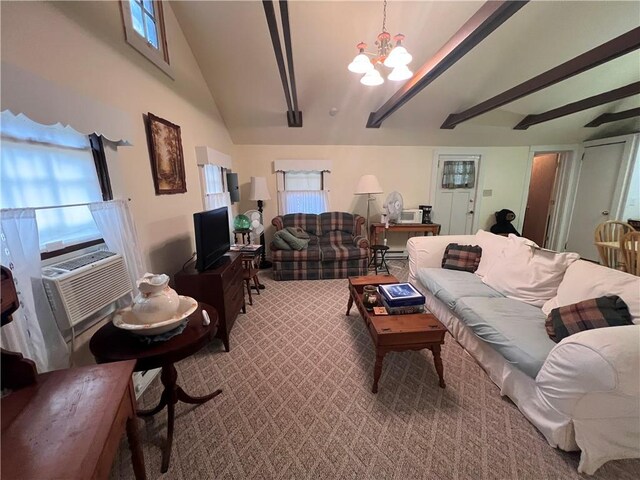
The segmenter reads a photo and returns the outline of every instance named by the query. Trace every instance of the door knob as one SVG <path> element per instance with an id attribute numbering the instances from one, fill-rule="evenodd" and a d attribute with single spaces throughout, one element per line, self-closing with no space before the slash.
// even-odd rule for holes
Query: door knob
<path id="1" fill-rule="evenodd" d="M 601 212 L 603 216 L 604 215 L 609 215 L 610 212 L 607 210 L 605 210 Z"/>

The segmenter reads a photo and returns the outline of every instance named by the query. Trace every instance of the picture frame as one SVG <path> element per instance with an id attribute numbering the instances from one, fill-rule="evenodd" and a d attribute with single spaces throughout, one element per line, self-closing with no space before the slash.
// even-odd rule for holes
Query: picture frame
<path id="1" fill-rule="evenodd" d="M 146 125 L 153 179 L 156 195 L 186 193 L 186 183 L 184 161 L 181 139 L 181 130 L 179 126 L 172 123 L 149 112 L 146 117 Z"/>

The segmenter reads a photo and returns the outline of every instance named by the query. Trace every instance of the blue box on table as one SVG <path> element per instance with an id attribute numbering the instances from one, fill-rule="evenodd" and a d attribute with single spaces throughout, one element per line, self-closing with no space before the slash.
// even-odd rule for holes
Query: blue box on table
<path id="1" fill-rule="evenodd" d="M 388 306 L 395 308 L 400 307 L 424 305 L 425 301 L 425 297 L 412 285 L 409 283 L 397 283 L 399 284 L 378 285 L 378 291 Z"/>

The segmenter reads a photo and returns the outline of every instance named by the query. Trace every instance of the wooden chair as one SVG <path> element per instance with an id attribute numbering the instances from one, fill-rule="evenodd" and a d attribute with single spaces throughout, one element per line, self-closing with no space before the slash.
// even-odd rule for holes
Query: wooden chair
<path id="1" fill-rule="evenodd" d="M 633 229 L 628 223 L 617 221 L 607 221 L 597 226 L 595 232 L 595 244 L 597 248 L 603 265 L 611 268 L 624 270 L 624 263 L 621 257 L 620 241 L 626 233 L 633 231 Z"/>
<path id="2" fill-rule="evenodd" d="M 620 247 L 625 264 L 626 270 L 629 273 L 633 275 L 640 276 L 640 231 L 632 231 L 625 234 L 620 241 Z"/>
<path id="3" fill-rule="evenodd" d="M 255 258 L 243 258 L 243 281 L 244 281 L 249 299 L 249 305 L 253 305 L 252 300 L 252 289 L 251 282 L 252 280 L 256 291 L 259 296 L 260 294 L 260 285 L 257 277 L 259 270 L 256 265 Z"/>

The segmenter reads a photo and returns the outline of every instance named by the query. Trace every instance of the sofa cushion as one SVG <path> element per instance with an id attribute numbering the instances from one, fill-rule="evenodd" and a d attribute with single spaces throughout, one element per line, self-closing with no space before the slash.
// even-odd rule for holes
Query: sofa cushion
<path id="1" fill-rule="evenodd" d="M 368 250 L 364 248 L 360 248 L 352 244 L 339 244 L 335 243 L 331 244 L 326 244 L 322 242 L 322 236 L 321 239 L 320 248 L 323 262 L 334 261 L 340 261 L 364 258 L 368 258 Z"/>
<path id="2" fill-rule="evenodd" d="M 348 245 L 352 245 L 354 242 L 354 238 L 352 234 L 342 231 L 336 230 L 334 231 L 328 232 L 319 237 L 319 241 L 321 245 L 325 245 L 336 244 L 341 245 L 343 244 Z"/>
<path id="3" fill-rule="evenodd" d="M 294 235 L 287 228 L 282 230 L 275 232 L 274 237 L 274 244 L 277 238 L 283 240 L 294 250 L 302 250 L 308 246 L 309 242 L 309 237 L 307 234 L 307 238 L 299 238 Z"/>
<path id="4" fill-rule="evenodd" d="M 632 325 L 631 316 L 627 306 L 619 296 L 604 296 L 598 298 L 586 300 L 573 304 L 553 309 L 547 318 L 545 325 L 548 335 L 555 343 L 566 337 L 577 333 L 581 331 L 614 326 Z"/>
<path id="5" fill-rule="evenodd" d="M 457 243 L 450 243 L 445 249 L 442 261 L 442 268 L 445 269 L 465 271 L 473 273 L 477 270 L 482 254 L 482 248 L 476 245 L 461 245 Z"/>
<path id="6" fill-rule="evenodd" d="M 355 224 L 354 214 L 345 212 L 327 212 L 319 215 L 320 234 L 324 235 L 331 231 L 338 230 L 350 234 L 354 234 Z"/>
<path id="7" fill-rule="evenodd" d="M 611 295 L 616 295 L 622 298 L 628 307 L 635 324 L 640 324 L 640 277 L 582 260 L 579 260 L 571 265 L 567 270 L 558 288 L 556 297 L 552 299 L 543 306 L 543 312 L 548 315 L 553 308 L 573 304 L 588 299 Z"/>
<path id="8" fill-rule="evenodd" d="M 545 317 L 540 308 L 509 298 L 465 297 L 457 301 L 454 311 L 465 324 L 472 329 L 474 333 L 499 353 L 509 362 L 534 379 L 552 348 L 556 345 L 548 336 L 545 329 Z"/>
<path id="9" fill-rule="evenodd" d="M 320 227 L 319 216 L 315 214 L 293 213 L 295 214 L 287 214 L 282 217 L 282 223 L 284 228 L 291 227 L 300 227 L 309 234 L 318 235 L 321 233 Z"/>
<path id="10" fill-rule="evenodd" d="M 482 249 L 482 256 L 475 274 L 483 278 L 488 272 L 491 267 L 501 254 L 503 249 L 508 245 L 508 238 L 503 236 L 497 235 L 480 229 L 476 234 L 475 241 Z"/>
<path id="11" fill-rule="evenodd" d="M 279 234 L 280 231 L 276 231 L 274 235 L 272 241 L 272 250 L 292 250 L 291 246 L 282 238 Z"/>
<path id="12" fill-rule="evenodd" d="M 273 262 L 280 262 L 284 261 L 289 262 L 318 261 L 320 261 L 321 257 L 320 246 L 317 244 L 312 245 L 311 242 L 306 249 L 300 250 L 272 250 L 271 254 Z"/>
<path id="13" fill-rule="evenodd" d="M 556 296 L 558 287 L 568 266 L 578 259 L 579 255 L 575 253 L 558 253 L 529 246 L 526 239 L 511 235 L 508 239 L 508 244 L 483 278 L 483 282 L 510 298 L 524 302 L 541 308 L 548 300 Z"/>
<path id="14" fill-rule="evenodd" d="M 310 234 L 308 233 L 300 227 L 286 227 L 286 230 L 297 238 L 302 239 L 310 239 Z"/>
<path id="15" fill-rule="evenodd" d="M 449 308 L 453 308 L 458 300 L 466 296 L 477 297 L 503 297 L 503 295 L 490 287 L 484 284 L 480 278 L 472 273 L 438 268 L 419 268 L 417 277 L 422 284 L 434 295 L 440 300 L 444 302 Z"/>

